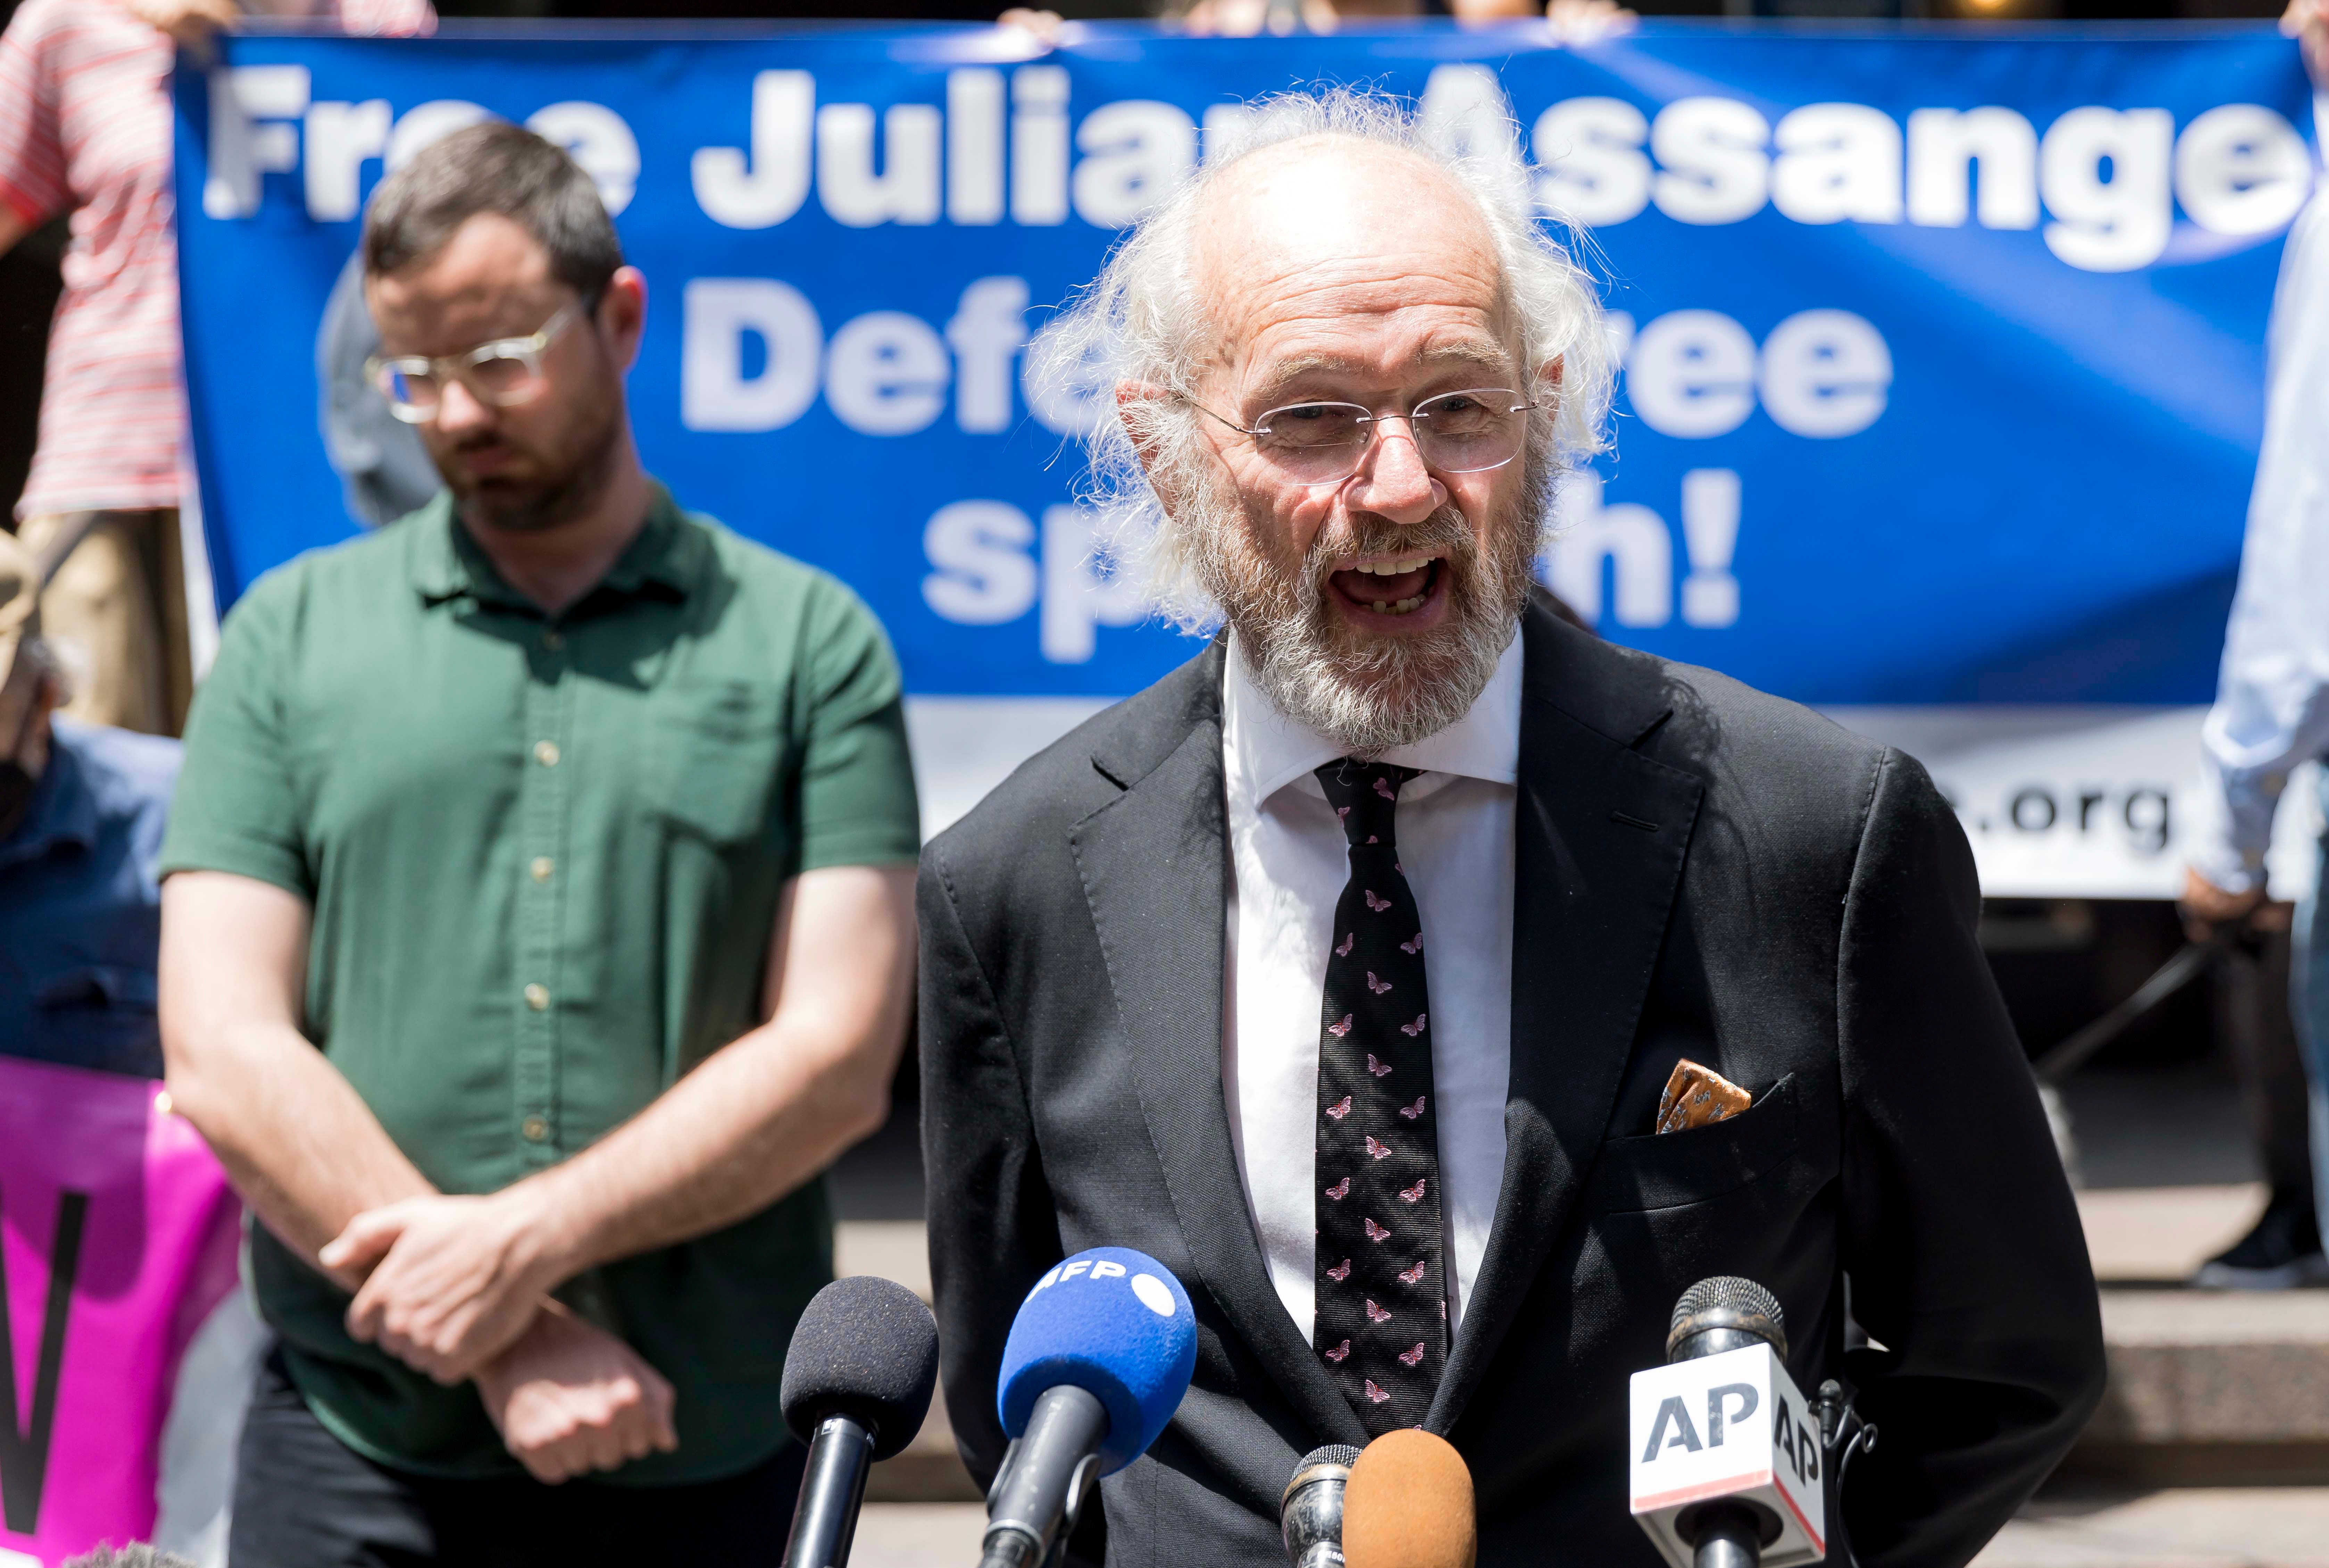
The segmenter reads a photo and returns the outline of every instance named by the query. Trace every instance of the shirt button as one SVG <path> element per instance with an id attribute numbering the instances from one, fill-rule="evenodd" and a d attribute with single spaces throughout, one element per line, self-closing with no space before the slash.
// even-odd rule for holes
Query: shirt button
<path id="1" fill-rule="evenodd" d="M 553 875 L 554 863 L 552 858 L 544 856 L 533 859 L 530 867 L 531 875 L 536 882 L 546 882 Z"/>
<path id="2" fill-rule="evenodd" d="M 562 649 L 564 641 L 561 634 L 553 630 L 544 632 L 542 641 L 544 648 L 553 652 Z"/>
<path id="3" fill-rule="evenodd" d="M 554 742 L 545 739 L 537 742 L 533 749 L 534 757 L 540 765 L 545 767 L 554 767 L 560 760 L 560 750 Z"/>
<path id="4" fill-rule="evenodd" d="M 549 1130 L 545 1121 L 539 1117 L 527 1117 L 522 1124 L 523 1136 L 529 1141 L 540 1142 L 546 1139 Z"/>
<path id="5" fill-rule="evenodd" d="M 538 982 L 526 984 L 523 992 L 524 999 L 531 1009 L 537 1011 L 546 1010 L 550 1004 L 550 995 L 545 987 Z"/>

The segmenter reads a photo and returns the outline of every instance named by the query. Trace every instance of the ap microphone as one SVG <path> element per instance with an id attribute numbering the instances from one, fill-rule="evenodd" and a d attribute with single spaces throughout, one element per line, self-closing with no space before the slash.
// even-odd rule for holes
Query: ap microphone
<path id="1" fill-rule="evenodd" d="M 1281 1531 L 1291 1568 L 1344 1568 L 1342 1537 L 1345 1488 L 1353 1463 L 1360 1457 L 1360 1449 L 1338 1444 L 1317 1448 L 1299 1460 L 1281 1497 Z"/>
<path id="2" fill-rule="evenodd" d="M 938 1337 L 931 1313 L 911 1291 L 888 1280 L 853 1275 L 828 1284 L 812 1300 L 794 1331 L 780 1385 L 780 1406 L 789 1429 L 809 1445 L 796 1513 L 783 1559 L 784 1568 L 842 1568 L 848 1561 L 870 1465 L 902 1451 L 919 1430 L 928 1410 L 938 1374 Z"/>
<path id="3" fill-rule="evenodd" d="M 1449 1442 L 1418 1428 L 1388 1432 L 1369 1445 L 1352 1466 L 1344 1500 L 1342 1551 L 1348 1568 L 1473 1568 L 1476 1553 L 1475 1495 L 1467 1466 Z"/>
<path id="4" fill-rule="evenodd" d="M 998 1378 L 997 1412 L 1012 1443 L 988 1497 L 989 1524 L 983 1540 L 982 1568 L 1037 1568 L 1073 1526 L 1096 1479 L 1127 1467 L 1153 1443 L 1178 1407 L 1194 1371 L 1196 1343 L 1193 1308 L 1178 1280 L 1154 1259 L 1130 1248 L 1105 1247 L 1082 1252 L 1045 1273 L 1024 1300 L 1006 1340 Z"/>
<path id="5" fill-rule="evenodd" d="M 1669 1323 L 1666 1366 L 1634 1375 L 1630 1392 L 1631 1509 L 1673 1568 L 1783 1568 L 1825 1557 L 1819 1425 L 1784 1366 L 1787 1348 L 1781 1307 L 1772 1293 L 1752 1281 L 1723 1275 L 1702 1281 L 1683 1293 Z"/>

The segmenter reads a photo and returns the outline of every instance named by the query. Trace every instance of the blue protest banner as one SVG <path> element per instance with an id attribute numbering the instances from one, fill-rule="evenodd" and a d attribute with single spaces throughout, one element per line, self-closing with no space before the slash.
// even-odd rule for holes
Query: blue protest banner
<path id="1" fill-rule="evenodd" d="M 1185 650 L 1089 568 L 1070 501 L 1074 409 L 1021 386 L 1019 347 L 1239 100 L 1309 80 L 1364 81 L 1419 97 L 1447 136 L 1498 136 L 1509 113 L 1538 166 L 1545 206 L 1589 221 L 1627 353 L 1614 455 L 1579 494 L 1554 580 L 1618 636 L 1809 701 L 2205 700 L 2261 424 L 2261 334 L 2282 230 L 2309 188 L 2308 99 L 2291 48 L 2264 31 L 1834 34 L 1655 23 L 1629 38 L 1567 51 L 1532 30 L 1407 30 L 1302 40 L 1197 41 L 1116 26 L 1031 62 L 995 59 L 1004 33 L 943 29 L 758 39 L 231 38 L 218 74 L 183 79 L 179 151 L 188 377 L 222 597 L 294 552 L 351 531 L 316 430 L 316 325 L 379 172 L 438 130 L 484 112 L 533 122 L 575 148 L 598 177 L 654 294 L 632 399 L 645 458 L 687 504 L 843 576 L 891 627 L 916 691 L 1119 694 L 1150 681 Z"/>
<path id="2" fill-rule="evenodd" d="M 685 504 L 844 577 L 890 626 L 913 692 L 929 697 L 1093 699 L 1137 690 L 1192 651 L 1091 560 L 1070 435 L 1089 411 L 1076 389 L 1030 386 L 1022 349 L 1128 224 L 1252 97 L 1316 80 L 1372 84 L 1419 99 L 1433 134 L 1458 144 L 1518 135 L 1546 214 L 1585 223 L 1623 360 L 1613 452 L 1568 490 L 1548 579 L 1610 635 L 1822 704 L 2193 704 L 2209 699 L 2262 420 L 2262 337 L 2283 232 L 2312 187 L 2311 103 L 2293 48 L 2265 27 L 1826 31 L 1657 21 L 1591 47 L 1560 48 L 1541 25 L 1352 31 L 1327 38 L 1202 40 L 1107 24 L 1040 56 L 995 29 L 839 30 L 787 36 L 454 35 L 400 42 L 245 33 L 179 80 L 179 182 L 187 371 L 209 540 L 222 601 L 288 555 L 354 531 L 316 430 L 317 324 L 372 185 L 429 137 L 486 113 L 526 122 L 568 146 L 595 177 L 652 292 L 646 341 L 629 389 L 643 456 Z"/>

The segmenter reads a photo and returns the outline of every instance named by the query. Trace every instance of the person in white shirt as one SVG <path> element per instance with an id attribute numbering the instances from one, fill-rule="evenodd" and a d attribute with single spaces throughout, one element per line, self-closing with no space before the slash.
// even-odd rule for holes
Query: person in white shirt
<path id="1" fill-rule="evenodd" d="M 2287 241 L 2269 325 L 2266 427 L 2215 702 L 2204 724 L 2202 818 L 2180 903 L 2195 938 L 2226 925 L 2249 925 L 2268 934 L 2289 929 L 2289 909 L 2270 898 L 2265 862 L 2277 811 L 2292 771 L 2329 753 L 2329 208 L 2317 194 L 2300 213 Z M 2329 1212 L 2329 925 L 2316 920 L 2317 897 L 2309 894 L 2296 912 L 2289 999 L 2309 1082 L 2306 1107 L 2268 1108 L 2309 1120 L 2314 1168 L 2311 1187 L 2276 1171 L 2270 1203 L 2249 1235 L 2203 1267 L 2198 1283 L 2262 1290 L 2329 1282 L 2319 1216 Z M 2291 0 L 2280 25 L 2299 45 L 2317 90 L 2329 80 L 2329 0 Z M 2287 1092 L 2271 1084 L 2251 1084 L 2250 1095 Z M 2268 1132 L 2267 1166 L 2288 1163 L 2274 1158 Z"/>

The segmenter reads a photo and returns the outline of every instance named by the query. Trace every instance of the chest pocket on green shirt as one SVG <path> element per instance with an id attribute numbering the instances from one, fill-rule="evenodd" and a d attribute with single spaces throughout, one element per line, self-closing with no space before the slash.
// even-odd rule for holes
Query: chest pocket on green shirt
<path id="1" fill-rule="evenodd" d="M 781 725 L 782 693 L 777 688 L 732 680 L 680 680 L 668 682 L 658 693 L 650 729 L 656 754 L 656 807 L 668 821 L 688 834 L 721 846 L 743 844 L 764 837 L 792 765 Z"/>

